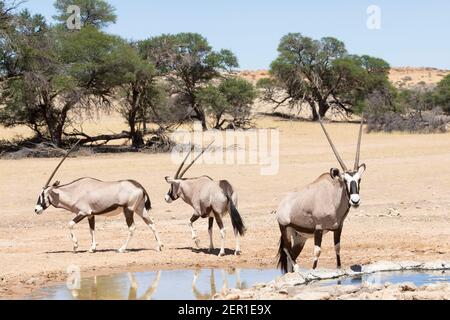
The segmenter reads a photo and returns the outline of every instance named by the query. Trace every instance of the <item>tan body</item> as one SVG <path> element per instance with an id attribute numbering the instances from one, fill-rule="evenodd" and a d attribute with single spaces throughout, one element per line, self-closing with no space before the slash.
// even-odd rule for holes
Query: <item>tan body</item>
<path id="1" fill-rule="evenodd" d="M 214 218 L 214 214 L 218 214 L 223 218 L 229 211 L 229 202 L 225 192 L 228 192 L 233 198 L 233 202 L 237 207 L 237 196 L 234 192 L 230 184 L 226 181 L 214 181 L 208 177 L 200 177 L 200 178 L 181 180 L 180 185 L 180 197 L 183 201 L 192 206 L 198 216 L 202 218 L 207 218 L 211 217 Z"/>
<path id="2" fill-rule="evenodd" d="M 322 175 L 314 182 L 299 192 L 288 194 L 281 203 L 277 212 L 277 218 L 281 234 L 279 252 L 279 266 L 284 273 L 300 270 L 296 261 L 304 247 L 307 239 L 314 238 L 315 245 L 313 269 L 317 268 L 318 262 L 321 252 L 322 238 L 325 233 L 333 232 L 337 263 L 337 267 L 341 268 L 340 249 L 340 243 L 343 226 L 351 206 L 358 207 L 362 201 L 359 195 L 361 180 L 366 168 L 365 164 L 359 164 L 363 124 L 363 120 L 361 120 L 355 163 L 353 170 L 349 170 L 340 156 L 321 120 L 318 120 L 343 171 L 333 168 L 330 172 Z"/>
<path id="3" fill-rule="evenodd" d="M 236 247 L 235 254 L 240 254 L 239 234 L 244 234 L 244 226 L 237 210 L 238 202 L 237 195 L 229 182 L 225 180 L 215 181 L 208 177 L 204 176 L 199 178 L 187 179 L 173 179 L 167 178 L 167 182 L 171 184 L 171 189 L 166 197 L 168 203 L 180 198 L 195 210 L 189 223 L 193 239 L 199 248 L 199 239 L 193 225 L 199 218 L 209 218 L 209 225 L 208 229 L 210 237 L 210 252 L 214 249 L 212 234 L 214 221 L 215 219 L 219 227 L 222 239 L 222 244 L 219 256 L 225 255 L 225 242 L 226 230 L 223 223 L 223 217 L 230 213 L 236 238 Z"/>
<path id="4" fill-rule="evenodd" d="M 280 264 L 284 272 L 297 271 L 299 270 L 296 260 L 302 251 L 308 239 L 313 238 L 315 242 L 314 259 L 314 264 L 313 269 L 317 267 L 318 259 L 321 253 L 321 239 L 323 235 L 329 232 L 334 232 L 335 246 L 338 263 L 337 263 L 340 268 L 340 239 L 345 219 L 348 214 L 350 209 L 349 198 L 345 184 L 342 180 L 332 178 L 331 174 L 322 174 L 317 180 L 300 191 L 287 195 L 281 203 L 277 211 L 277 220 L 279 224 L 282 235 L 280 243 L 280 254 L 283 258 L 280 257 Z"/>
<path id="5" fill-rule="evenodd" d="M 325 231 L 333 231 L 339 229 L 342 225 L 350 209 L 349 200 L 344 182 L 331 178 L 330 174 L 326 173 L 321 176 L 313 183 L 309 185 L 299 192 L 289 194 L 281 203 L 277 212 L 277 219 L 280 225 L 297 227 L 299 229 L 310 230 L 310 233 L 302 232 L 307 236 L 314 237 L 314 231 L 318 229 Z"/>
<path id="6" fill-rule="evenodd" d="M 162 248 L 159 237 L 156 231 L 153 220 L 149 214 L 151 207 L 150 199 L 146 191 L 138 182 L 130 180 L 113 182 L 105 182 L 91 178 L 83 178 L 62 186 L 58 183 L 43 190 L 35 212 L 39 214 L 43 212 L 45 207 L 52 205 L 56 208 L 64 209 L 76 215 L 69 225 L 75 253 L 78 247 L 78 242 L 73 232 L 74 226 L 88 217 L 92 238 L 92 244 L 90 252 L 96 252 L 95 231 L 95 216 L 112 216 L 120 214 L 124 214 L 129 230 L 129 234 L 126 242 L 119 250 L 119 252 L 125 252 L 135 230 L 134 215 L 140 216 L 153 232 L 158 243 L 158 251 Z"/>

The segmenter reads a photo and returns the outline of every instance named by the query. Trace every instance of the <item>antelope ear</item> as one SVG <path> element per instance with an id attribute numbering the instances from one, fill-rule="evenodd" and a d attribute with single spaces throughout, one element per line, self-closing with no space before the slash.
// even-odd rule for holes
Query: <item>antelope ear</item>
<path id="1" fill-rule="evenodd" d="M 330 171 L 330 175 L 332 178 L 333 179 L 337 179 L 341 178 L 340 170 L 336 168 L 332 168 Z"/>
<path id="2" fill-rule="evenodd" d="M 361 177 L 362 176 L 366 170 L 366 164 L 363 164 L 359 167 L 358 172 Z"/>
<path id="3" fill-rule="evenodd" d="M 53 187 L 57 187 L 60 186 L 60 181 L 56 181 L 53 185 Z"/>

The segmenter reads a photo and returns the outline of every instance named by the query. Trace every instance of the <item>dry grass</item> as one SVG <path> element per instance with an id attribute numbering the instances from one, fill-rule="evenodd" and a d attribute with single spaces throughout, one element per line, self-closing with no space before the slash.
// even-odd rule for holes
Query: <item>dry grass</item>
<path id="1" fill-rule="evenodd" d="M 256 165 L 224 165 L 194 166 L 189 176 L 208 175 L 217 179 L 229 179 L 239 192 L 239 207 L 249 230 L 242 243 L 244 254 L 240 257 L 228 256 L 222 259 L 206 253 L 191 251 L 192 242 L 187 224 L 193 209 L 180 201 L 170 205 L 163 200 L 168 188 L 163 177 L 173 174 L 177 166 L 171 162 L 170 154 L 121 154 L 71 158 L 64 165 L 56 178 L 64 183 L 83 176 L 91 176 L 105 180 L 136 179 L 146 187 L 152 199 L 154 217 L 166 247 L 163 253 L 153 251 L 156 245 L 151 234 L 141 221 L 137 221 L 138 230 L 129 247 L 140 250 L 121 255 L 109 250 L 95 254 L 81 253 L 73 256 L 67 226 L 72 215 L 62 210 L 51 209 L 39 218 L 32 213 L 41 187 L 58 160 L 48 159 L 0 160 L 2 217 L 0 224 L 0 255 L 2 259 L 0 297 L 17 297 L 49 282 L 64 281 L 67 265 L 80 265 L 84 276 L 124 271 L 159 269 L 211 267 L 274 267 L 279 235 L 274 215 L 270 214 L 288 192 L 301 188 L 337 164 L 319 126 L 313 123 L 262 118 L 258 120 L 259 127 L 277 127 L 280 131 L 280 172 L 273 176 L 261 176 Z M 357 263 L 361 264 L 383 260 L 448 260 L 450 256 L 450 231 L 448 227 L 448 213 L 450 209 L 450 134 L 421 135 L 398 133 L 376 133 L 364 136 L 361 158 L 369 167 L 362 182 L 362 205 L 359 210 L 352 210 L 346 223 L 342 244 L 343 264 L 347 266 Z M 125 240 L 126 230 L 123 217 L 99 219 L 97 238 L 100 250 L 118 248 Z M 337 124 L 328 124 L 329 131 L 344 159 L 351 165 L 354 157 L 358 126 L 354 124 Z M 320 266 L 334 267 L 334 253 L 331 236 L 326 235 Z M 81 251 L 88 248 L 90 239 L 87 223 L 82 222 L 76 229 Z M 309 241 L 300 261 L 302 266 L 310 267 L 313 248 Z M 197 225 L 203 247 L 207 246 L 207 222 L 201 220 Z M 383 216 L 390 207 L 398 211 L 400 216 L 387 217 Z M 233 242 L 230 231 L 226 245 L 231 249 Z M 215 231 L 216 245 L 220 241 Z"/>

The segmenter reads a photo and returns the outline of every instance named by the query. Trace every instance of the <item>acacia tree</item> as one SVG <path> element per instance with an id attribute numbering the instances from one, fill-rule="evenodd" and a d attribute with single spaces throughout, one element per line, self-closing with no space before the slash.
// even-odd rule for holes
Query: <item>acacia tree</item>
<path id="1" fill-rule="evenodd" d="M 271 65 L 270 72 L 272 78 L 259 80 L 258 86 L 264 90 L 263 99 L 274 104 L 276 108 L 284 104 L 293 107 L 308 103 L 311 109 L 313 120 L 318 120 L 319 115 L 323 117 L 330 108 L 336 108 L 348 113 L 355 112 L 355 106 L 360 106 L 370 92 L 379 90 L 388 85 L 388 79 L 389 65 L 383 60 L 367 56 L 349 55 L 343 42 L 331 37 L 326 37 L 319 40 L 315 40 L 297 33 L 292 33 L 283 37 L 278 48 L 279 56 Z"/>
<path id="2" fill-rule="evenodd" d="M 18 37 L 17 50 L 18 63 L 21 70 L 20 76 L 7 79 L 2 95 L 5 107 L 0 110 L 0 122 L 7 126 L 26 125 L 33 129 L 39 137 L 51 140 L 56 146 L 61 146 L 64 131 L 71 123 L 71 117 L 82 110 L 89 113 L 93 107 L 108 107 L 112 89 L 121 82 L 120 74 L 126 73 L 128 65 L 126 61 L 120 61 L 114 53 L 123 44 L 118 38 L 101 32 L 93 27 L 85 27 L 78 32 L 65 32 L 58 28 L 50 28 L 42 18 L 31 17 L 26 11 L 22 15 L 27 17 L 27 24 L 18 29 L 23 37 Z"/>
<path id="3" fill-rule="evenodd" d="M 149 39 L 140 43 L 140 48 L 142 55 L 154 64 L 162 75 L 164 75 L 170 85 L 172 93 L 178 95 L 183 104 L 188 104 L 191 110 L 192 116 L 200 121 L 204 130 L 207 130 L 207 124 L 205 111 L 202 106 L 198 103 L 197 94 L 200 89 L 214 80 L 221 77 L 221 72 L 231 70 L 238 67 L 237 59 L 231 51 L 227 50 L 214 51 L 205 38 L 196 33 L 182 33 L 174 35 L 163 35 Z"/>
<path id="4" fill-rule="evenodd" d="M 434 98 L 435 104 L 441 107 L 445 113 L 450 114 L 450 75 L 448 75 L 442 79 L 438 84 L 434 92 Z"/>
<path id="5" fill-rule="evenodd" d="M 14 18 L 15 14 L 14 13 L 23 2 L 24 1 L 14 1 L 0 0 L 0 32 L 2 32 L 10 27 L 11 23 Z M 4 36 L 4 34 L 1 35 Z"/>
<path id="6" fill-rule="evenodd" d="M 118 110 L 128 124 L 130 131 L 130 137 L 132 141 L 132 146 L 136 148 L 142 147 L 144 143 L 143 137 L 147 132 L 147 122 L 156 120 L 151 116 L 166 99 L 164 88 L 158 83 L 157 72 L 154 66 L 140 57 L 138 52 L 135 47 L 129 44 L 120 51 L 121 56 L 120 60 L 127 61 L 129 68 L 127 73 L 122 75 L 122 82 L 119 87 L 118 93 L 120 98 Z"/>
<path id="7" fill-rule="evenodd" d="M 67 13 L 68 6 L 77 5 L 80 9 L 80 18 L 82 26 L 92 26 L 100 29 L 116 22 L 117 18 L 114 7 L 104 0 L 56 0 L 54 5 L 58 14 L 53 17 L 62 24 L 66 23 L 72 13 Z"/>
<path id="8" fill-rule="evenodd" d="M 205 109 L 207 113 L 212 115 L 214 122 L 213 128 L 217 129 L 225 129 L 224 126 L 228 128 L 247 128 L 251 126 L 251 106 L 258 95 L 252 83 L 245 80 L 245 79 L 234 77 L 224 79 L 219 85 L 210 84 L 204 88 L 200 89 L 198 93 L 198 100 L 200 105 Z"/>

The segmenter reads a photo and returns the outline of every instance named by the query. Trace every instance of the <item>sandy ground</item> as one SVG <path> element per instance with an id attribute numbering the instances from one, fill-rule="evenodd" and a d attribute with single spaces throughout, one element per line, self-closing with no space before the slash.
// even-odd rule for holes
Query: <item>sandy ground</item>
<path id="1" fill-rule="evenodd" d="M 260 167 L 251 165 L 219 165 L 195 166 L 190 172 L 190 177 L 206 174 L 216 179 L 227 179 L 235 185 L 240 197 L 240 210 L 248 227 L 248 233 L 242 242 L 243 255 L 236 257 L 231 255 L 234 241 L 230 231 L 227 240 L 228 256 L 219 258 L 202 250 L 195 250 L 187 224 L 193 209 L 180 201 L 171 205 L 164 203 L 164 196 L 168 189 L 163 177 L 173 174 L 176 169 L 168 154 L 155 155 L 135 154 L 107 155 L 69 159 L 56 177 L 64 183 L 87 175 L 105 180 L 136 179 L 144 185 L 151 196 L 154 208 L 152 212 L 166 249 L 161 253 L 155 252 L 156 244 L 150 231 L 141 221 L 137 221 L 138 230 L 130 245 L 131 252 L 119 254 L 114 251 L 120 247 L 126 236 L 124 217 L 98 219 L 97 228 L 98 253 L 90 254 L 85 251 L 91 246 L 87 221 L 76 227 L 81 253 L 73 254 L 67 226 L 72 217 L 69 213 L 51 208 L 43 216 L 36 216 L 33 210 L 42 185 L 58 161 L 52 159 L 0 160 L 0 201 L 1 205 L 0 236 L 0 298 L 16 298 L 25 296 L 38 287 L 65 280 L 67 268 L 72 265 L 80 266 L 83 276 L 117 272 L 183 268 L 214 267 L 233 267 L 274 268 L 279 236 L 278 227 L 272 212 L 286 193 L 300 188 L 337 165 L 332 153 L 317 124 L 266 119 L 258 121 L 259 127 L 278 127 L 280 131 L 280 173 L 273 176 L 260 176 Z M 364 137 L 361 157 L 368 167 L 362 186 L 362 206 L 357 210 L 352 210 L 346 222 L 342 243 L 343 265 L 365 264 L 382 260 L 412 260 L 421 261 L 450 260 L 450 135 L 371 134 Z M 350 165 L 354 157 L 358 126 L 349 124 L 330 124 L 329 129 L 341 153 Z M 320 264 L 324 267 L 334 267 L 335 263 L 331 234 L 325 238 Z M 207 220 L 197 222 L 202 248 L 208 247 Z M 311 267 L 313 244 L 309 242 L 300 259 L 302 267 Z M 215 228 L 215 244 L 219 245 L 219 234 Z M 231 224 L 228 218 L 226 222 L 229 229 Z"/>

